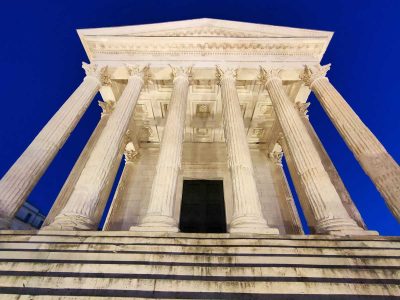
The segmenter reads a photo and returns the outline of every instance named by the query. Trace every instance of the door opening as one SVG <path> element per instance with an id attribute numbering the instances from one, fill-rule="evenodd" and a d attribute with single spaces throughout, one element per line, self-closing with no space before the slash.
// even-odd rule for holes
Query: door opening
<path id="1" fill-rule="evenodd" d="M 223 186 L 223 180 L 184 180 L 183 185 L 183 190 L 182 199 L 179 228 L 181 232 L 194 233 L 227 233 Z"/>

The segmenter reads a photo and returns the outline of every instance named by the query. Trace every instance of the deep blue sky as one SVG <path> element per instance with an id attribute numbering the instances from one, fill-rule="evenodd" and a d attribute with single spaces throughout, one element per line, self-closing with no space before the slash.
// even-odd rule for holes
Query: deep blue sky
<path id="1" fill-rule="evenodd" d="M 334 36 L 322 63 L 332 63 L 332 70 L 328 73 L 331 81 L 383 144 L 396 161 L 400 161 L 399 119 L 400 99 L 399 95 L 400 11 L 400 1 L 394 0 L 367 1 L 363 0 L 319 1 L 303 0 L 269 1 L 265 0 L 257 1 L 191 1 L 155 1 L 151 0 L 133 1 L 42 1 L 3 1 L 0 13 L 1 43 L 0 51 L 2 114 L 0 121 L 0 177 L 4 174 L 45 124 L 80 83 L 84 75 L 80 62 L 87 59 L 75 30 L 79 28 L 102 27 L 151 23 L 207 17 L 294 27 L 335 31 Z M 311 100 L 310 118 L 356 204 L 370 229 L 376 230 L 385 235 L 400 235 L 400 226 L 392 216 L 372 183 L 363 172 L 313 96 Z M 94 101 L 67 143 L 30 196 L 29 201 L 47 213 L 74 163 L 99 118 L 100 109 Z"/>

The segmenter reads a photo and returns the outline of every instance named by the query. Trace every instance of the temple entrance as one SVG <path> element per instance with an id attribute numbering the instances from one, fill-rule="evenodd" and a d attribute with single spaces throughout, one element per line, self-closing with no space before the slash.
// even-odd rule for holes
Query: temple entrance
<path id="1" fill-rule="evenodd" d="M 227 233 L 225 210 L 223 187 L 223 180 L 184 180 L 183 185 L 183 190 L 182 199 L 179 228 L 181 232 L 194 233 Z"/>

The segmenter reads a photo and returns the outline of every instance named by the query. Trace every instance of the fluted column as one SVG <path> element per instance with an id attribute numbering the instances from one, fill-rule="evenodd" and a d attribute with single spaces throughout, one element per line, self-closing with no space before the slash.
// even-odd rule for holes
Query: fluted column
<path id="1" fill-rule="evenodd" d="M 284 218 L 284 223 L 287 234 L 304 234 L 303 228 L 301 222 L 290 188 L 285 175 L 282 162 L 283 154 L 281 147 L 280 148 L 277 144 L 272 151 L 268 155 L 271 161 L 274 165 L 273 169 L 275 182 L 276 182 L 277 192 L 281 202 L 280 209 L 281 207 L 281 213 Z"/>
<path id="2" fill-rule="evenodd" d="M 138 148 L 139 147 L 135 147 L 134 143 L 128 136 L 127 142 L 124 153 L 125 161 L 125 165 L 123 169 L 122 173 L 115 192 L 106 218 L 102 230 L 105 231 L 113 230 L 117 222 L 118 225 L 118 212 L 123 202 L 125 194 L 127 183 L 132 175 L 132 173 L 134 166 L 134 162 L 139 155 Z"/>
<path id="3" fill-rule="evenodd" d="M 304 103 L 296 102 L 296 107 L 302 120 L 315 147 L 319 154 L 322 163 L 331 180 L 331 181 L 337 192 L 343 204 L 351 218 L 354 219 L 359 226 L 364 229 L 368 229 L 367 228 L 357 208 L 351 198 L 341 178 L 329 156 L 321 142 L 312 125 L 307 114 L 310 103 L 308 102 Z"/>
<path id="4" fill-rule="evenodd" d="M 101 117 L 97 125 L 89 139 L 65 182 L 44 222 L 43 227 L 48 225 L 53 222 L 55 217 L 58 215 L 65 206 L 77 182 L 84 167 L 92 152 L 94 147 L 104 128 L 107 123 L 110 114 L 114 107 L 115 103 L 114 101 L 99 101 L 99 104 L 102 109 Z"/>
<path id="5" fill-rule="evenodd" d="M 83 170 L 67 203 L 61 212 L 50 225 L 44 228 L 47 230 L 93 230 L 96 224 L 95 220 L 93 220 L 102 192 L 109 183 L 109 174 L 115 164 L 115 160 L 120 156 L 121 150 L 125 135 L 142 87 L 144 80 L 144 73 L 146 68 L 140 68 L 136 66 L 128 66 L 130 74 L 127 84 L 111 115 L 88 160 Z"/>
<path id="6" fill-rule="evenodd" d="M 101 86 L 101 82 L 105 74 L 106 68 L 100 68 L 96 65 L 90 65 L 83 63 L 83 67 L 86 73 L 86 76 L 83 81 L 75 91 L 49 121 L 0 181 L 0 229 L 8 228 L 10 221 L 29 195 L 75 127 L 88 107 Z"/>
<path id="7" fill-rule="evenodd" d="M 330 65 L 325 66 L 306 67 L 300 77 L 305 83 L 313 91 L 332 122 L 366 173 L 371 179 L 382 196 L 395 217 L 400 223 L 400 167 L 390 155 L 379 141 L 352 109 L 345 100 L 329 81 L 325 74 L 330 69 Z"/>
<path id="8" fill-rule="evenodd" d="M 349 215 L 343 205 L 339 196 L 322 164 L 320 157 L 294 105 L 285 94 L 278 70 L 266 69 L 262 69 L 262 76 L 269 94 L 277 117 L 281 125 L 285 138 L 293 157 L 294 162 L 297 168 L 298 174 L 316 221 L 316 229 L 317 233 L 325 233 L 339 235 L 353 235 L 378 234 L 375 232 L 366 231 L 359 227 L 356 223 Z"/>
<path id="9" fill-rule="evenodd" d="M 132 231 L 162 231 L 177 232 L 178 228 L 175 220 L 173 217 L 176 187 L 178 178 L 178 174 L 181 166 L 182 147 L 183 143 L 187 102 L 187 98 L 189 86 L 189 76 L 192 68 L 172 67 L 173 79 L 173 90 L 170 103 L 168 109 L 168 113 L 162 139 L 161 147 L 156 169 L 156 173 L 153 182 L 150 199 L 146 214 L 141 222 L 139 226 L 130 227 Z"/>
<path id="10" fill-rule="evenodd" d="M 258 193 L 254 176 L 254 172 L 249 149 L 237 92 L 235 84 L 236 78 L 236 70 L 217 67 L 217 75 L 221 89 L 221 93 L 223 109 L 223 123 L 228 155 L 228 162 L 231 174 L 233 193 L 233 216 L 229 228 L 230 233 L 248 233 L 279 234 L 278 230 L 274 228 L 270 228 L 263 216 Z"/>

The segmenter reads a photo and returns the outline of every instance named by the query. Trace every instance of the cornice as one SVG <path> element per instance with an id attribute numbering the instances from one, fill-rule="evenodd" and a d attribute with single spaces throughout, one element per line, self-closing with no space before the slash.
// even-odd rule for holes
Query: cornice
<path id="1" fill-rule="evenodd" d="M 325 39 L 283 38 L 262 38 L 258 39 L 236 38 L 226 38 L 204 37 L 200 38 L 186 37 L 139 37 L 91 36 L 82 38 L 89 57 L 94 58 L 98 55 L 126 55 L 131 56 L 150 55 L 159 57 L 166 56 L 213 56 L 218 57 L 225 56 L 262 56 L 309 57 L 315 59 L 321 59 L 327 47 L 327 43 Z"/>

